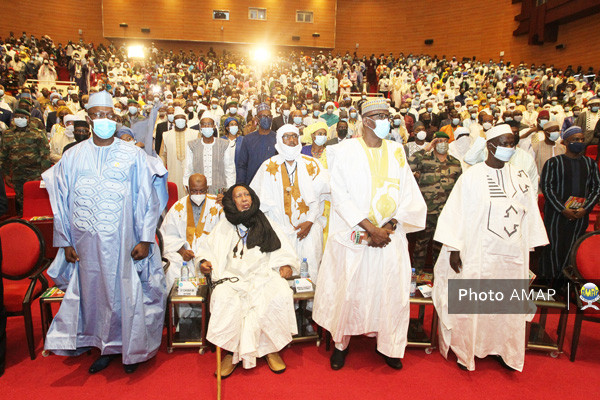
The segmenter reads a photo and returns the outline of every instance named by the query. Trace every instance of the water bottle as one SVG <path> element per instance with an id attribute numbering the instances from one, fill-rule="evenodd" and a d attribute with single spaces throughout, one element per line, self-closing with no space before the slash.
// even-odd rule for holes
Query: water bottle
<path id="1" fill-rule="evenodd" d="M 180 273 L 180 281 L 188 281 L 189 279 L 189 269 L 186 261 L 184 261 L 181 268 Z"/>
<path id="2" fill-rule="evenodd" d="M 411 278 L 410 291 L 410 297 L 414 297 L 416 293 L 417 287 L 417 277 L 415 268 L 412 268 Z"/>
<path id="3" fill-rule="evenodd" d="M 307 259 L 305 258 L 304 257 L 300 267 L 300 277 L 303 278 L 309 278 L 309 273 Z"/>

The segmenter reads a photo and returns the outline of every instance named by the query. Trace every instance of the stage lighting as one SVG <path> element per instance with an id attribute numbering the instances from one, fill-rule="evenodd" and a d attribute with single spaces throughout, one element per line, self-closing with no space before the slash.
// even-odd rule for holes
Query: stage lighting
<path id="1" fill-rule="evenodd" d="M 270 56 L 270 51 L 265 47 L 257 47 L 253 52 L 252 57 L 254 61 L 259 62 L 266 62 L 269 60 Z"/>
<path id="2" fill-rule="evenodd" d="M 128 47 L 128 58 L 142 58 L 144 57 L 144 53 L 143 46 L 139 45 L 133 45 Z"/>

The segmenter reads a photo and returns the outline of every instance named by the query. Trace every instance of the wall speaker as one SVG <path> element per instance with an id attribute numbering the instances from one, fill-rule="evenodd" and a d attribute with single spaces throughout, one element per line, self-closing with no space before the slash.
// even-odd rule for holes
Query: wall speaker
<path id="1" fill-rule="evenodd" d="M 120 23 L 119 26 L 123 28 L 127 28 L 128 26 L 128 24 L 126 23 Z"/>
<path id="2" fill-rule="evenodd" d="M 316 38 L 319 37 L 320 37 L 320 33 L 313 33 L 312 36 Z"/>
<path id="3" fill-rule="evenodd" d="M 144 33 L 150 33 L 150 28 L 141 28 L 141 32 Z"/>
<path id="4" fill-rule="evenodd" d="M 292 40 L 294 41 L 298 41 L 300 40 L 300 36 L 292 36 Z"/>
<path id="5" fill-rule="evenodd" d="M 434 40 L 432 39 L 427 39 L 424 41 L 425 45 L 429 45 L 433 44 Z"/>

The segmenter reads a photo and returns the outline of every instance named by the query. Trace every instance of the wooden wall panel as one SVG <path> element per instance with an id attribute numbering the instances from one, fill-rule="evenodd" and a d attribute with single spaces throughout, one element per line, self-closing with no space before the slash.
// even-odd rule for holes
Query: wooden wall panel
<path id="1" fill-rule="evenodd" d="M 205 42 L 248 43 L 264 43 L 276 45 L 329 48 L 333 48 L 335 41 L 335 22 L 336 0 L 235 0 L 203 1 L 175 0 L 147 0 L 142 3 L 119 0 L 103 0 L 104 35 L 108 38 L 198 41 Z M 267 21 L 257 21 L 248 19 L 248 7 L 267 8 Z M 296 23 L 296 10 L 308 10 L 314 13 L 314 23 Z M 230 11 L 230 21 L 213 20 L 212 13 L 214 9 Z M 142 33 L 140 28 L 150 28 L 150 33 Z M 118 27 L 121 22 L 128 23 L 128 28 Z M 300 36 L 300 41 L 293 41 L 291 36 Z M 314 32 L 321 34 L 319 38 L 311 37 Z"/>
<path id="2" fill-rule="evenodd" d="M 55 42 L 66 44 L 69 40 L 78 41 L 80 37 L 77 30 L 82 29 L 83 33 L 81 37 L 86 42 L 97 44 L 104 41 L 102 30 L 102 0 L 61 0 L 61 2 L 36 0 L 22 2 L 11 0 L 3 0 L 1 10 L 0 37 L 6 38 L 12 30 L 18 38 L 25 30 L 28 35 L 33 34 L 38 38 L 45 34 L 49 35 Z"/>
<path id="3" fill-rule="evenodd" d="M 335 52 L 357 51 L 359 55 L 377 53 L 407 53 L 469 57 L 475 56 L 486 61 L 490 58 L 498 61 L 501 50 L 505 53 L 504 60 L 517 62 L 556 64 L 560 66 L 577 65 L 600 67 L 600 41 L 595 40 L 600 23 L 600 14 L 595 14 L 559 27 L 558 42 L 535 46 L 528 45 L 526 36 L 513 37 L 512 32 L 519 26 L 513 18 L 520 13 L 521 3 L 512 4 L 512 0 L 466 0 L 456 1 L 422 0 L 417 2 L 406 0 L 338 0 Z M 565 50 L 558 50 L 554 47 L 560 43 L 566 44 Z M 433 45 L 424 45 L 425 39 L 434 39 Z"/>

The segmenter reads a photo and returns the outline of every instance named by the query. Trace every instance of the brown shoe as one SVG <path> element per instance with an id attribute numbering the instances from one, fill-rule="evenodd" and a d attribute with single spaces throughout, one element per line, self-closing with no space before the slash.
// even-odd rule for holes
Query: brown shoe
<path id="1" fill-rule="evenodd" d="M 283 373 L 286 369 L 286 366 L 279 353 L 275 352 L 276 353 L 271 353 L 266 355 L 266 359 L 269 367 L 274 373 L 279 374 Z"/>
<path id="2" fill-rule="evenodd" d="M 221 364 L 221 379 L 224 379 L 228 377 L 233 373 L 236 368 L 238 364 L 233 364 L 232 362 L 233 358 L 231 354 L 228 354 L 222 359 Z M 217 374 L 217 372 L 215 372 L 215 377 Z"/>

